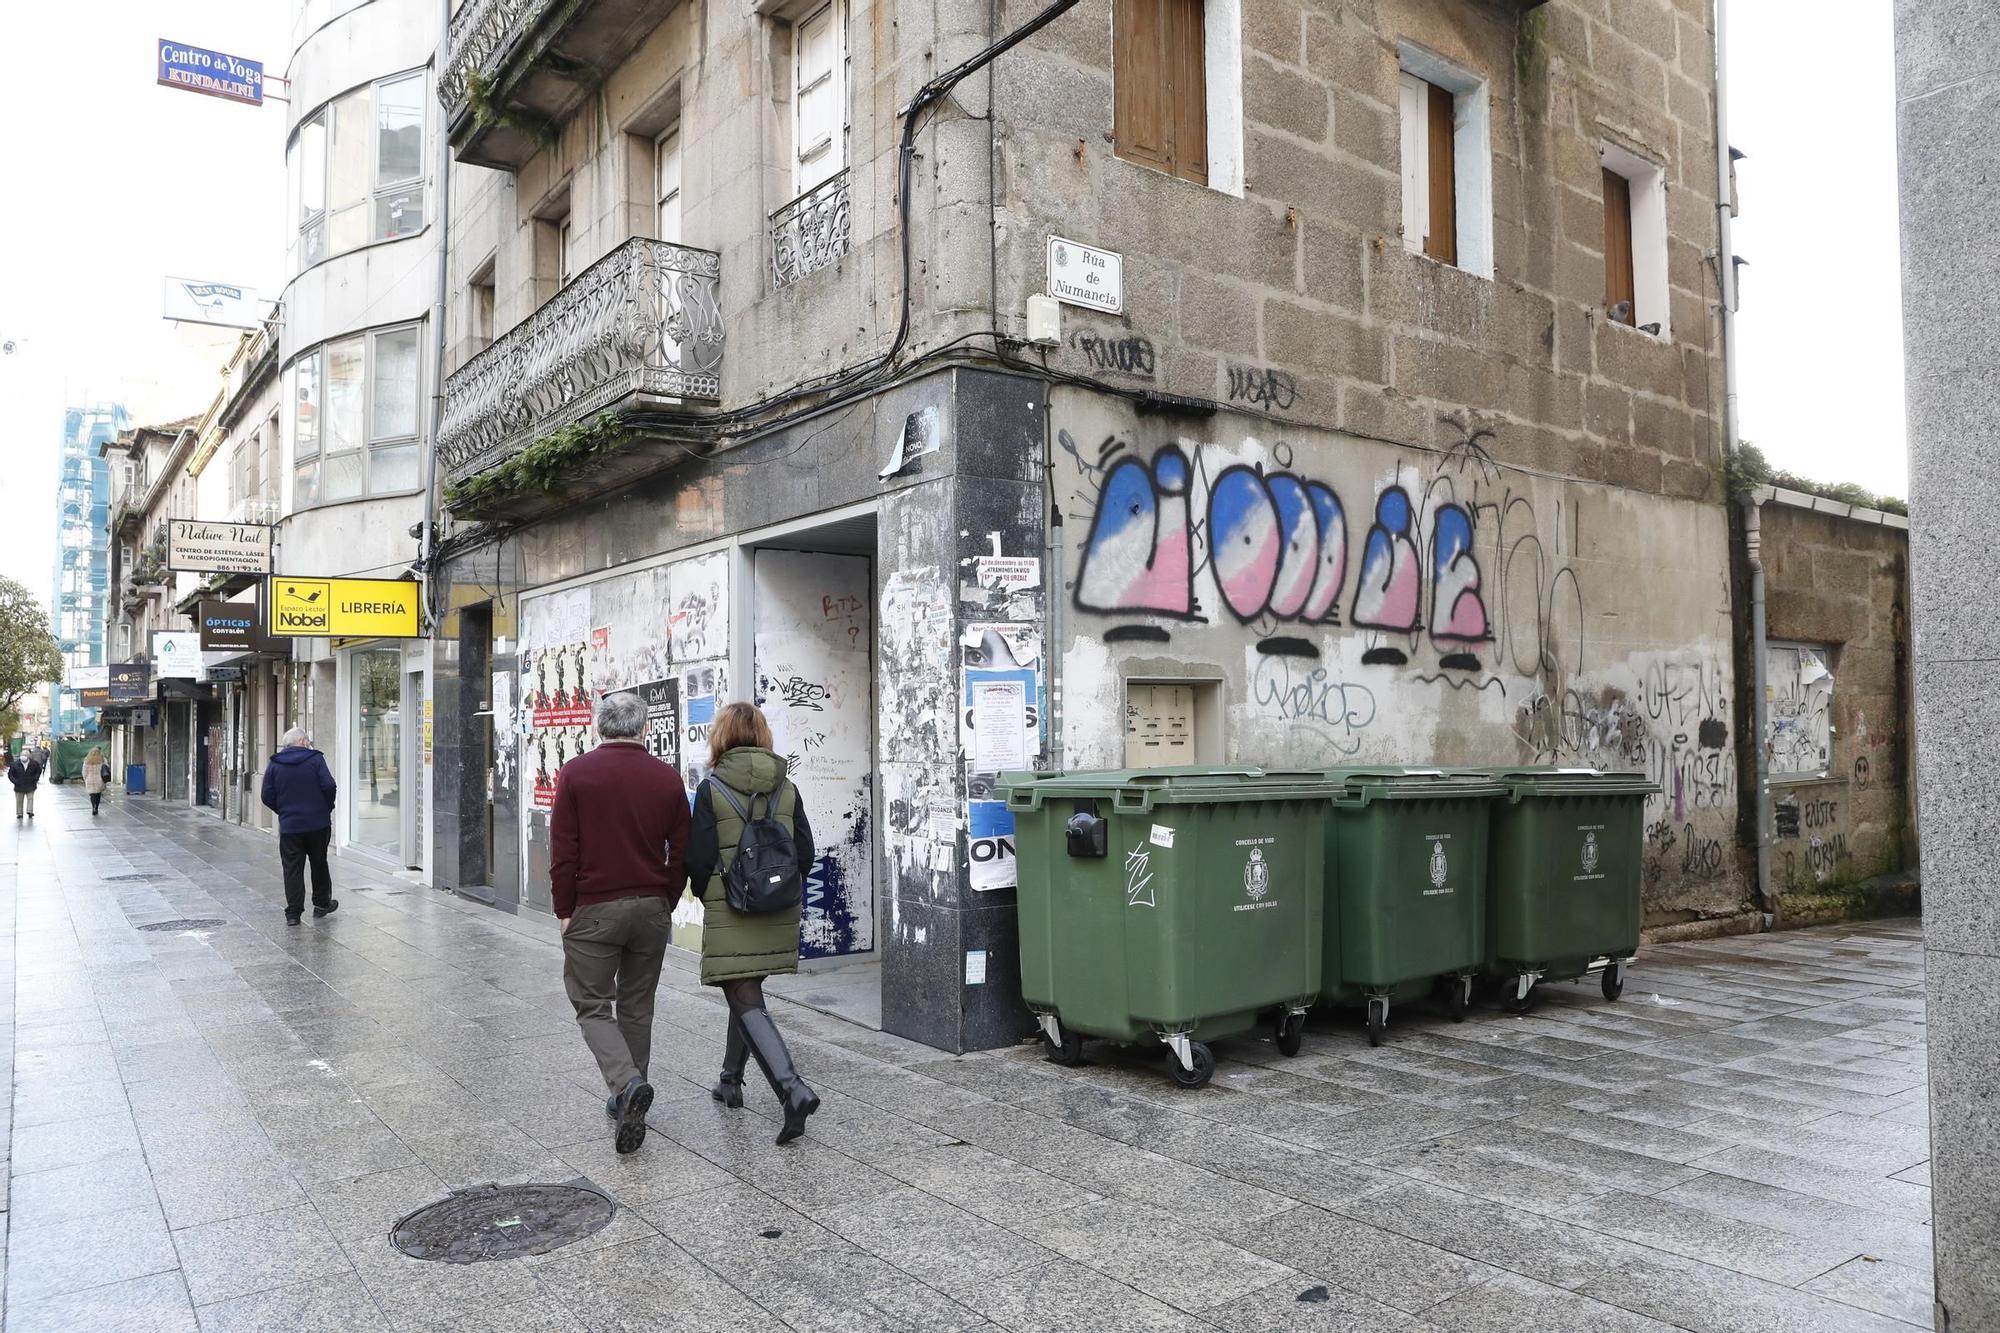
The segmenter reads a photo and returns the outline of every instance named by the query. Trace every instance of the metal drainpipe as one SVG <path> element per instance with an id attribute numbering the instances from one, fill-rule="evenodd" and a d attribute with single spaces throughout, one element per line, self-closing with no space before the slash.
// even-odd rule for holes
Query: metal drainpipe
<path id="1" fill-rule="evenodd" d="M 1044 481 L 1050 504 L 1049 545 L 1051 560 L 1050 580 L 1046 591 L 1049 632 L 1044 648 L 1045 670 L 1049 681 L 1050 717 L 1050 759 L 1055 770 L 1066 770 L 1066 749 L 1063 732 L 1062 607 L 1066 583 L 1063 516 L 1053 477 L 1052 446 L 1052 420 L 1050 396 L 1045 388 L 1041 403 L 1044 420 Z"/>
<path id="2" fill-rule="evenodd" d="M 1720 319 L 1724 366 L 1723 422 L 1727 457 L 1733 461 L 1739 449 L 1737 342 L 1735 320 L 1737 305 L 1737 276 L 1732 237 L 1733 199 L 1727 108 L 1727 0 L 1714 0 L 1716 172 L 1718 240 L 1716 263 L 1720 296 Z M 1764 739 L 1767 731 L 1765 583 L 1761 552 L 1760 506 L 1754 496 L 1743 500 L 1747 562 L 1749 566 L 1752 628 L 1752 744 L 1754 748 L 1757 900 L 1769 927 L 1772 923 L 1775 902 L 1770 889 L 1772 822 L 1767 753 Z"/>
<path id="3" fill-rule="evenodd" d="M 1758 903 L 1763 910 L 1766 929 L 1774 924 L 1776 902 L 1770 876 L 1773 835 L 1768 752 L 1765 740 L 1768 730 L 1765 572 L 1761 556 L 1761 499 L 1754 495 L 1743 500 L 1746 555 L 1750 577 L 1752 648 L 1752 740 L 1755 763 L 1756 837 L 1755 852 Z"/>
<path id="4" fill-rule="evenodd" d="M 437 505 L 436 465 L 439 429 L 443 415 L 449 268 L 449 212 L 451 149 L 448 130 L 440 123 L 435 216 L 438 255 L 437 286 L 433 312 L 434 338 L 432 405 L 429 443 L 423 454 L 423 511 L 420 517 L 418 565 L 423 583 L 424 609 L 430 620 L 435 580 L 428 566 L 434 549 L 434 521 Z M 453 0 L 440 0 L 440 28 L 433 64 L 432 89 L 449 55 L 449 29 Z M 427 107 L 431 115 L 442 115 L 441 107 Z"/>

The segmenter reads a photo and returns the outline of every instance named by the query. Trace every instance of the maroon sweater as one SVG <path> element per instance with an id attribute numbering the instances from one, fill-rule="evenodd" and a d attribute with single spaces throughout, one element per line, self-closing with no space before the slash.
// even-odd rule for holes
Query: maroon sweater
<path id="1" fill-rule="evenodd" d="M 679 897 L 687 881 L 684 861 L 690 825 L 690 807 L 683 781 L 675 769 L 651 756 L 637 742 L 609 741 L 565 764 L 560 770 L 551 825 L 551 876 L 554 913 L 567 920 L 578 905 L 636 896 Z"/>

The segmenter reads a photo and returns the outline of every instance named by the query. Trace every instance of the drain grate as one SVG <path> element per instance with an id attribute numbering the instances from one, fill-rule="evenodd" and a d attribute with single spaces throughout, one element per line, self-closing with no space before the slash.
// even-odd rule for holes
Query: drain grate
<path id="1" fill-rule="evenodd" d="M 492 1261 L 548 1253 L 590 1236 L 609 1224 L 617 1208 L 609 1197 L 586 1184 L 485 1185 L 458 1191 L 401 1219 L 390 1234 L 393 1245 L 412 1258 L 458 1264 Z"/>
<path id="2" fill-rule="evenodd" d="M 152 872 L 132 872 L 104 876 L 100 878 L 106 882 L 141 882 L 155 880 L 159 876 Z"/>
<path id="3" fill-rule="evenodd" d="M 164 921 L 145 924 L 136 928 L 143 932 L 176 932 L 199 929 L 211 929 L 221 927 L 227 924 L 226 919 L 214 918 L 190 918 Z"/>

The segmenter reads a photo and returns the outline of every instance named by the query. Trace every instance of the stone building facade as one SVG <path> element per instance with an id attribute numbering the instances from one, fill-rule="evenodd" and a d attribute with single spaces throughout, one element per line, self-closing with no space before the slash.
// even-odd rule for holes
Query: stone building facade
<path id="1" fill-rule="evenodd" d="M 807 901 L 811 967 L 879 963 L 884 1027 L 953 1050 L 1019 1037 L 1011 825 L 994 789 L 999 769 L 1164 763 L 1544 762 L 1643 770 L 1662 784 L 1648 819 L 1676 839 L 1647 853 L 1646 911 L 1654 923 L 1727 920 L 1757 907 L 1740 827 L 1739 731 L 1717 321 L 1714 60 L 1707 5 L 1693 0 L 1355 0 L 773 3 L 466 0 L 436 79 L 453 146 L 449 363 L 438 463 L 450 525 L 439 560 L 437 882 L 516 908 L 546 907 L 546 806 L 559 765 L 586 744 L 589 698 L 632 688 L 656 709 L 655 749 L 698 779 L 716 701 L 753 697 L 771 713 L 829 843 Z M 1087 279 L 1119 263 L 1118 301 Z"/>
<path id="2" fill-rule="evenodd" d="M 1765 757 L 1771 771 L 1773 851 L 1772 882 L 1783 918 L 1794 924 L 1868 911 L 1913 909 L 1914 886 L 1904 882 L 1917 865 L 1909 631 L 1908 521 L 1905 517 L 1766 486 L 1753 495 L 1767 580 Z"/>

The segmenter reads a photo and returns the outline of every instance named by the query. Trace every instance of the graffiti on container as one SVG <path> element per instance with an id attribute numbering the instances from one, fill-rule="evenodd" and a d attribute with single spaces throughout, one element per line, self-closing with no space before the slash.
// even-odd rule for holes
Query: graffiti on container
<path id="1" fill-rule="evenodd" d="M 1125 893 L 1128 907 L 1157 907 L 1151 885 L 1153 875 L 1149 868 L 1150 851 L 1142 847 L 1131 850 L 1125 860 L 1126 880 Z"/>

